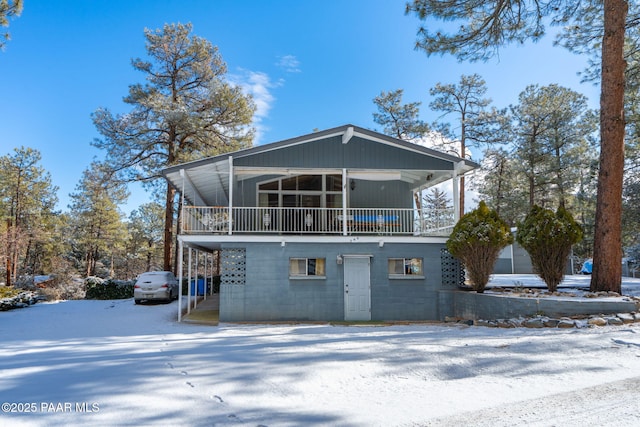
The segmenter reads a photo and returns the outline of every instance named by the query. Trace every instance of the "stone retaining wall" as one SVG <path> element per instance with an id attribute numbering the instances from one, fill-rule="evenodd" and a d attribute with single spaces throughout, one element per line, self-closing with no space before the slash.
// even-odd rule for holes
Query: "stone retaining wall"
<path id="1" fill-rule="evenodd" d="M 595 315 L 601 314 L 631 313 L 640 311 L 640 303 L 630 298 L 593 298 L 569 297 L 563 298 L 541 297 L 521 297 L 499 294 L 468 292 L 470 291 L 440 291 L 440 301 L 448 301 L 449 310 L 442 310 L 440 319 L 453 318 L 472 320 L 489 320 L 519 318 L 529 318 L 538 315 L 542 315 L 552 318 Z"/>

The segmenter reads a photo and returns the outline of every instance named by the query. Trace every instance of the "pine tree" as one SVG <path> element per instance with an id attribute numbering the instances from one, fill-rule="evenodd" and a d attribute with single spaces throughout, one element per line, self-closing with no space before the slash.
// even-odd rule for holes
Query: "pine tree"
<path id="1" fill-rule="evenodd" d="M 5 260 L 6 283 L 9 287 L 17 278 L 20 273 L 36 273 L 35 269 L 43 266 L 42 255 L 43 245 L 52 229 L 56 214 L 54 208 L 57 201 L 56 193 L 58 188 L 52 185 L 50 174 L 40 166 L 41 156 L 39 151 L 29 148 L 22 147 L 14 150 L 14 154 L 0 157 L 0 216 L 5 220 L 0 228 L 5 241 L 0 246 L 0 250 Z"/>
<path id="2" fill-rule="evenodd" d="M 9 18 L 20 16 L 23 8 L 23 0 L 0 0 L 0 27 L 9 27 Z M 4 48 L 5 44 L 10 39 L 10 35 L 8 32 L 0 35 L 0 49 Z"/>
<path id="3" fill-rule="evenodd" d="M 110 277 L 114 276 L 113 266 L 114 258 L 122 247 L 127 234 L 118 205 L 124 202 L 128 195 L 123 185 L 113 186 L 108 178 L 108 174 L 100 164 L 94 163 L 84 171 L 82 179 L 76 187 L 76 192 L 71 194 L 70 214 L 74 238 L 79 252 L 83 259 L 85 276 L 106 275 Z M 98 266 L 103 266 L 104 270 L 100 272 Z M 107 263 L 110 267 L 104 267 Z M 104 272 L 108 268 L 108 273 Z"/>
<path id="4" fill-rule="evenodd" d="M 388 135 L 399 139 L 412 141 L 424 137 L 429 131 L 429 127 L 426 123 L 419 119 L 419 110 L 420 102 L 402 104 L 403 89 L 399 89 L 389 92 L 382 91 L 380 95 L 374 98 L 373 102 L 378 107 L 378 113 L 373 113 L 374 122 L 384 127 L 382 132 Z"/>
<path id="5" fill-rule="evenodd" d="M 459 141 L 460 145 L 459 157 L 467 158 L 467 147 L 478 147 L 484 144 L 501 143 L 507 142 L 504 132 L 507 125 L 506 118 L 506 112 L 489 107 L 492 99 L 484 98 L 487 91 L 486 82 L 477 74 L 472 75 L 462 75 L 458 84 L 443 84 L 439 83 L 434 87 L 430 89 L 430 95 L 436 98 L 429 105 L 435 111 L 442 112 L 444 116 L 452 114 L 457 116 L 454 127 L 457 131 L 451 131 L 452 126 L 448 125 L 437 127 L 440 131 L 450 138 Z M 460 194 L 460 215 L 464 215 L 465 195 L 465 177 L 461 175 L 459 188 Z"/>
<path id="6" fill-rule="evenodd" d="M 461 0 L 451 1 L 429 0 L 414 0 L 406 6 L 406 13 L 414 13 L 422 20 L 434 18 L 453 23 L 450 27 L 455 29 L 452 33 L 420 27 L 415 48 L 423 50 L 429 55 L 437 53 L 450 53 L 462 60 L 485 60 L 495 55 L 501 46 L 512 42 L 523 43 L 528 40 L 536 41 L 545 34 L 543 19 L 549 18 L 555 23 L 571 28 L 593 41 L 587 44 L 595 57 L 600 59 L 601 104 L 600 113 L 600 159 L 594 240 L 594 262 L 590 288 L 594 291 L 605 290 L 621 292 L 622 259 L 621 226 L 625 123 L 624 106 L 625 84 L 625 31 L 628 23 L 630 28 L 637 27 L 637 15 L 633 13 L 631 21 L 626 21 L 630 3 L 625 0 L 605 0 L 601 2 L 585 2 L 566 0 L 509 0 L 489 1 Z M 602 10 L 603 20 L 593 20 L 589 25 L 581 26 L 584 15 L 582 6 L 596 10 L 589 17 L 598 16 Z"/>
<path id="7" fill-rule="evenodd" d="M 125 102 L 133 108 L 128 114 L 114 115 L 106 109 L 99 109 L 93 115 L 93 122 L 103 138 L 93 142 L 95 146 L 106 151 L 106 162 L 115 179 L 124 182 L 139 181 L 165 194 L 164 243 L 164 270 L 172 270 L 172 254 L 176 191 L 160 178 L 160 169 L 182 162 L 250 146 L 253 136 L 252 120 L 255 107 L 250 96 L 244 94 L 240 88 L 225 81 L 226 66 L 216 47 L 206 40 L 191 34 L 192 24 L 168 24 L 158 30 L 145 30 L 146 46 L 150 60 L 133 59 L 133 67 L 146 75 L 147 83 L 131 85 Z"/>

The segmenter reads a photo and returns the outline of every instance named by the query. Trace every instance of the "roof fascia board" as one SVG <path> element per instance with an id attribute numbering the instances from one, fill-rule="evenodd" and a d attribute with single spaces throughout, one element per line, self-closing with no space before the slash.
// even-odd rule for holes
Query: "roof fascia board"
<path id="1" fill-rule="evenodd" d="M 443 160 L 455 163 L 463 160 L 471 169 L 479 167 L 480 165 L 470 160 L 461 158 L 427 147 L 422 146 L 411 142 L 376 133 L 362 128 L 356 128 L 354 135 L 366 139 L 393 146 L 397 146 L 424 155 L 428 155 L 439 158 Z"/>

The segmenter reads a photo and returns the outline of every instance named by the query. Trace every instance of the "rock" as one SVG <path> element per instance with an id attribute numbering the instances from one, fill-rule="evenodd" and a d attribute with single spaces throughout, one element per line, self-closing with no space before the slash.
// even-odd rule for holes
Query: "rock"
<path id="1" fill-rule="evenodd" d="M 559 320 L 557 319 L 547 319 L 543 321 L 544 326 L 550 328 L 554 328 L 558 326 L 559 322 Z"/>
<path id="2" fill-rule="evenodd" d="M 4 298 L 0 300 L 0 311 L 4 311 L 13 309 L 18 308 L 23 308 L 36 303 L 38 299 L 37 295 L 33 292 L 29 291 L 24 291 L 13 297 L 8 298 Z"/>
<path id="3" fill-rule="evenodd" d="M 544 323 L 546 319 L 544 318 L 537 317 L 535 318 L 528 319 L 523 322 L 523 326 L 527 327 L 528 328 L 543 328 L 545 327 Z"/>
<path id="4" fill-rule="evenodd" d="M 621 319 L 624 324 L 632 323 L 636 320 L 634 320 L 634 316 L 630 313 L 619 313 L 618 312 L 617 317 Z"/>
<path id="5" fill-rule="evenodd" d="M 557 327 L 560 328 L 572 328 L 576 327 L 576 324 L 574 320 L 570 319 L 565 319 L 563 318 L 558 321 Z"/>
<path id="6" fill-rule="evenodd" d="M 525 320 L 524 318 L 512 318 L 508 320 L 508 321 L 514 325 L 514 327 L 522 327 Z"/>
<path id="7" fill-rule="evenodd" d="M 514 322 L 510 320 L 500 319 L 495 323 L 497 323 L 497 327 L 502 328 L 515 328 L 516 326 Z"/>
<path id="8" fill-rule="evenodd" d="M 607 324 L 607 320 L 601 317 L 592 317 L 587 320 L 587 324 L 589 325 L 598 326 L 606 326 Z"/>
<path id="9" fill-rule="evenodd" d="M 607 317 L 606 320 L 608 325 L 618 326 L 623 325 L 623 320 L 618 317 L 610 316 L 611 317 Z"/>
<path id="10" fill-rule="evenodd" d="M 581 319 L 575 319 L 574 322 L 576 328 L 581 328 L 590 327 L 595 326 L 590 324 L 589 324 L 587 320 Z"/>
<path id="11" fill-rule="evenodd" d="M 635 322 L 640 322 L 640 313 L 633 313 L 633 315 Z"/>
<path id="12" fill-rule="evenodd" d="M 475 325 L 477 326 L 492 327 L 496 327 L 496 323 L 493 323 L 495 322 L 480 319 L 475 321 Z"/>

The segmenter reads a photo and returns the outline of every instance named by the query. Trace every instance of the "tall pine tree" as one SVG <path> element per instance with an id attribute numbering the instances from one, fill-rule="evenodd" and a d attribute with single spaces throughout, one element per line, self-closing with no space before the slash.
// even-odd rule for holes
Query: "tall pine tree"
<path id="1" fill-rule="evenodd" d="M 422 20 L 433 18 L 453 23 L 454 32 L 432 30 L 424 26 L 419 29 L 416 48 L 423 50 L 429 55 L 437 53 L 450 53 L 462 60 L 485 60 L 495 55 L 501 46 L 513 42 L 523 43 L 527 40 L 538 40 L 545 34 L 544 19 L 549 17 L 553 22 L 569 28 L 575 23 L 581 23 L 581 6 L 586 5 L 603 13 L 602 26 L 580 27 L 578 31 L 600 41 L 600 76 L 601 88 L 600 111 L 600 161 L 594 242 L 594 263 L 590 289 L 621 292 L 622 259 L 621 227 L 625 124 L 624 105 L 625 83 L 625 31 L 627 26 L 637 26 L 637 19 L 627 23 L 629 2 L 625 0 L 605 0 L 601 2 L 583 2 L 576 0 L 506 0 L 491 1 L 459 0 L 452 1 L 430 0 L 414 0 L 406 6 L 406 13 L 414 13 Z"/>
<path id="2" fill-rule="evenodd" d="M 95 146 L 106 151 L 106 163 L 116 179 L 122 182 L 139 181 L 165 194 L 164 243 L 164 270 L 172 270 L 172 253 L 174 226 L 176 191 L 160 178 L 160 169 L 185 161 L 250 146 L 253 138 L 252 120 L 255 109 L 252 99 L 237 86 L 232 85 L 225 80 L 226 66 L 216 47 L 206 40 L 191 34 L 191 24 L 168 24 L 158 30 L 145 30 L 146 47 L 150 60 L 133 59 L 133 67 L 146 75 L 147 83 L 130 85 L 128 96 L 123 100 L 133 108 L 126 114 L 114 115 L 106 109 L 99 109 L 93 115 L 93 121 L 102 138 L 93 142 Z"/>

